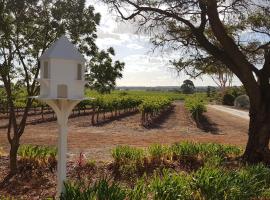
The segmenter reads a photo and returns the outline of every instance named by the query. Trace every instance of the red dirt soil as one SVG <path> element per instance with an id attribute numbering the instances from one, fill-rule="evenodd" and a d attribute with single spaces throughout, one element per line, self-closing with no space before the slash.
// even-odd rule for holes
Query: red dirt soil
<path id="1" fill-rule="evenodd" d="M 91 116 L 84 116 L 73 118 L 69 120 L 69 127 L 68 144 L 69 154 L 72 156 L 84 151 L 88 158 L 103 161 L 111 159 L 110 150 L 117 145 L 130 145 L 140 147 L 146 147 L 154 143 L 169 144 L 185 140 L 200 142 L 213 142 L 243 146 L 247 143 L 248 120 L 243 119 L 211 108 L 209 108 L 202 123 L 202 129 L 197 128 L 189 116 L 188 112 L 184 109 L 182 102 L 175 102 L 172 112 L 166 113 L 159 120 L 155 122 L 151 128 L 145 128 L 140 125 L 140 114 L 138 113 L 111 121 L 98 126 L 91 126 Z M 56 145 L 57 141 L 57 126 L 56 122 L 49 122 L 40 124 L 27 126 L 21 140 L 21 144 Z M 0 146 L 3 146 L 7 151 L 8 145 L 5 129 L 0 129 Z"/>

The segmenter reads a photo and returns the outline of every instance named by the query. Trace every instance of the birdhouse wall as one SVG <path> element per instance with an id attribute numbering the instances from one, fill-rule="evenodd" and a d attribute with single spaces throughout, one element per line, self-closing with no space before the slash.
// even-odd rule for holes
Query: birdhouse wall
<path id="1" fill-rule="evenodd" d="M 50 61 L 48 60 L 44 60 L 41 62 L 40 75 L 40 79 L 44 80 L 41 82 L 40 83 L 40 96 L 43 97 L 47 97 L 49 94 L 50 87 L 49 83 L 50 75 Z"/>
<path id="2" fill-rule="evenodd" d="M 48 81 L 47 83 L 45 82 L 41 82 L 40 85 L 40 96 L 43 97 L 48 97 L 50 88 L 50 84 L 49 86 Z"/>
<path id="3" fill-rule="evenodd" d="M 84 71 L 84 64 L 77 61 L 60 59 L 51 59 L 50 62 L 50 89 L 49 89 L 51 98 L 57 98 L 59 93 L 58 91 L 59 89 L 59 85 L 66 85 L 67 87 L 67 98 L 82 98 L 84 95 L 84 75 L 83 77 Z M 82 76 L 81 80 L 78 80 L 78 64 L 80 64 L 82 69 Z"/>

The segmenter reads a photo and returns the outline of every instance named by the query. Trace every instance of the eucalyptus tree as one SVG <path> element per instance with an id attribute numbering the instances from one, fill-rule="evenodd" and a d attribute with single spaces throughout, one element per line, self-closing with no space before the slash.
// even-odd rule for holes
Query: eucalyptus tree
<path id="1" fill-rule="evenodd" d="M 194 93 L 195 89 L 194 83 L 190 80 L 186 79 L 188 80 L 184 80 L 182 86 L 181 84 L 181 89 L 184 94 L 190 94 Z"/>
<path id="2" fill-rule="evenodd" d="M 196 78 L 206 74 L 207 76 L 208 74 L 224 94 L 226 87 L 228 87 L 232 86 L 232 83 L 234 76 L 233 72 L 228 68 L 223 63 L 218 60 L 217 60 L 212 56 L 208 56 L 208 57 L 193 59 L 189 59 L 188 61 L 184 61 L 183 59 L 176 60 L 171 62 L 178 72 L 184 71 L 186 74 L 192 78 Z"/>
<path id="3" fill-rule="evenodd" d="M 85 56 L 89 63 L 99 51 L 95 43 L 97 37 L 96 28 L 100 20 L 100 14 L 95 12 L 93 6 L 86 6 L 85 0 L 29 0 L 0 0 L 0 82 L 3 83 L 9 109 L 9 124 L 7 132 L 7 137 L 10 144 L 10 169 L 11 175 L 15 173 L 17 168 L 17 153 L 19 146 L 21 137 L 25 129 L 28 111 L 34 100 L 28 97 L 37 95 L 39 91 L 39 87 L 36 81 L 38 77 L 40 67 L 39 58 L 42 53 L 48 48 L 51 43 L 64 34 L 74 43 Z M 14 97 L 13 85 L 17 85 L 26 88 L 27 94 L 25 98 L 25 107 L 21 118 L 16 118 L 14 102 L 16 97 Z"/>
<path id="4" fill-rule="evenodd" d="M 106 93 L 110 93 L 112 89 L 114 89 L 116 85 L 116 79 L 118 78 L 122 78 L 122 70 L 124 69 L 125 63 L 118 61 L 113 62 L 112 58 L 110 57 L 115 55 L 114 49 L 110 47 L 107 51 L 101 50 L 103 51 L 98 52 L 95 57 L 91 60 L 88 71 L 87 78 L 89 81 L 89 86 L 94 89 L 103 94 Z"/>
<path id="5" fill-rule="evenodd" d="M 249 97 L 251 105 L 250 110 L 250 121 L 248 135 L 248 140 L 243 158 L 250 162 L 257 162 L 262 161 L 270 163 L 270 152 L 269 148 L 270 128 L 270 85 L 269 81 L 270 75 L 270 5 L 269 0 L 165 0 L 102 0 L 111 6 L 119 15 L 123 19 L 138 23 L 141 29 L 150 34 L 153 44 L 159 47 L 174 49 L 179 55 L 179 59 L 187 63 L 191 60 L 199 60 L 211 56 L 222 63 L 242 82 Z M 186 65 L 193 70 L 197 69 L 191 65 Z"/>

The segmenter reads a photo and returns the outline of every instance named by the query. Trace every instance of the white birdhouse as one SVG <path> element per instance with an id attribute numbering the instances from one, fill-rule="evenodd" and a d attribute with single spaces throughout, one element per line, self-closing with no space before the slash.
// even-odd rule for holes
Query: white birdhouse
<path id="1" fill-rule="evenodd" d="M 40 96 L 36 97 L 29 97 L 34 98 L 46 103 L 55 111 L 57 118 L 57 122 L 59 126 L 58 151 L 57 174 L 57 197 L 64 192 L 64 182 L 66 179 L 66 164 L 67 142 L 67 133 L 68 131 L 67 126 L 68 118 L 73 109 L 80 101 L 84 99 L 84 86 L 87 82 L 84 77 L 85 67 L 85 60 L 84 58 L 75 47 L 64 35 L 48 48 L 40 58 L 41 67 L 40 72 L 40 78 L 36 80 L 40 81 Z"/>
<path id="2" fill-rule="evenodd" d="M 83 99 L 84 95 L 84 86 L 86 82 L 84 77 L 85 67 L 85 59 L 75 47 L 68 39 L 66 36 L 62 36 L 45 51 L 40 58 L 41 67 L 40 72 L 40 77 L 38 80 L 40 83 L 40 94 L 39 98 L 44 99 Z"/>

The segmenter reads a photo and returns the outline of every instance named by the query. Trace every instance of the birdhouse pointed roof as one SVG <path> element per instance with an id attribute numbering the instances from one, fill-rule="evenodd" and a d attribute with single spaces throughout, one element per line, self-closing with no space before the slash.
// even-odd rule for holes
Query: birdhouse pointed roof
<path id="1" fill-rule="evenodd" d="M 68 39 L 67 37 L 63 35 L 56 41 L 41 55 L 40 60 L 54 58 L 64 59 L 71 60 L 75 60 L 79 61 L 84 62 L 85 60 L 83 56 L 77 49 Z"/>

